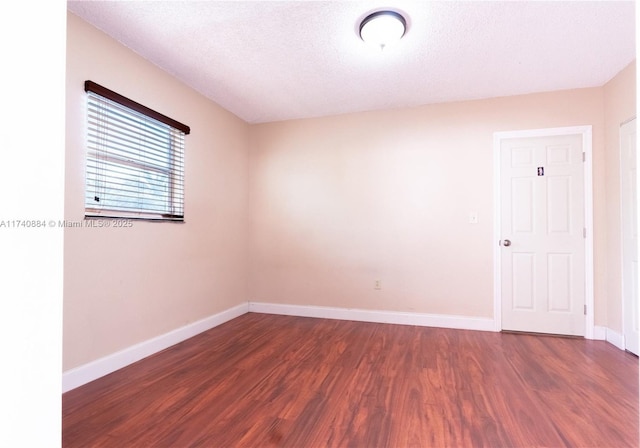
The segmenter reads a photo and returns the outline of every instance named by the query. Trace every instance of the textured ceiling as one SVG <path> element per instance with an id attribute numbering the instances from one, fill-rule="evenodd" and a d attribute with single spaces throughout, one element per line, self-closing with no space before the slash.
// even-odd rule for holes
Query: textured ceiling
<path id="1" fill-rule="evenodd" d="M 425 104 L 603 85 L 635 58 L 635 3 L 607 1 L 589 2 L 514 2 L 340 1 L 74 1 L 68 2 L 68 9 L 249 123 L 254 123 L 339 114 L 358 111 L 416 106 Z M 408 18 L 408 31 L 400 43 L 381 51 L 367 46 L 357 36 L 358 23 L 369 12 L 383 6 L 401 12 Z"/>

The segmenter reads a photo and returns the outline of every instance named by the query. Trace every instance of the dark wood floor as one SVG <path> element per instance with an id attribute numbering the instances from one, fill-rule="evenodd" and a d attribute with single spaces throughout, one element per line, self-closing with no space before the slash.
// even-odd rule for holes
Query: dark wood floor
<path id="1" fill-rule="evenodd" d="M 342 446 L 359 447 L 639 447 L 638 358 L 602 341 L 514 334 L 506 334 L 281 316 L 249 313 L 182 343 L 63 395 L 63 447 L 268 447 L 273 446 L 309 448 Z"/>

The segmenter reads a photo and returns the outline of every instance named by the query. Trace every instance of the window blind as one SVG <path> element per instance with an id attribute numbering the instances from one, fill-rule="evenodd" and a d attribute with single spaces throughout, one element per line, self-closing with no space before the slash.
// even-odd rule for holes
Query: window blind
<path id="1" fill-rule="evenodd" d="M 179 123 L 103 88 L 103 92 L 115 94 L 110 98 L 95 92 L 95 84 L 87 86 L 88 80 L 84 87 L 87 91 L 88 133 L 86 176 L 85 216 L 126 217 L 182 221 L 184 217 L 184 136 L 190 129 Z M 128 105 L 123 104 L 122 98 L 129 101 Z M 148 111 L 154 112 L 155 117 L 149 116 Z M 174 127 L 175 122 L 182 128 Z M 131 108 L 132 103 L 137 110 Z"/>

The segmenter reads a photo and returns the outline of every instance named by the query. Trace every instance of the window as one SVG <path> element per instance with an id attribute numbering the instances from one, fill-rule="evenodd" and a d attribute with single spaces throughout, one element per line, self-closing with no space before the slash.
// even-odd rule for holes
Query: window
<path id="1" fill-rule="evenodd" d="M 85 88 L 88 98 L 88 140 L 86 174 L 85 217 L 111 217 L 142 218 L 158 220 L 184 221 L 184 136 L 190 132 L 189 127 L 90 81 L 85 81 Z"/>

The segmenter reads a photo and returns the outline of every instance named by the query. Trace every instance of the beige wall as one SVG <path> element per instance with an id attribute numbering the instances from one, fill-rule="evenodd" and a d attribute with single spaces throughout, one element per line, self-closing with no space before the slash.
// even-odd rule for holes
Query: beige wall
<path id="1" fill-rule="evenodd" d="M 619 129 L 621 124 L 636 115 L 636 65 L 634 61 L 604 86 L 605 153 L 606 171 L 606 221 L 607 229 L 606 274 L 606 292 L 607 296 L 606 323 L 607 327 L 617 332 L 622 332 L 622 293 L 621 238 L 620 158 Z"/>
<path id="2" fill-rule="evenodd" d="M 67 140 L 65 214 L 66 220 L 79 221 L 83 219 L 84 175 L 85 95 L 82 82 L 90 79 L 191 126 L 191 134 L 186 137 L 185 166 L 185 224 L 137 222 L 129 229 L 66 229 L 64 237 L 64 370 L 78 366 L 227 309 L 246 301 L 247 255 L 247 225 L 248 125 L 86 23 L 73 14 L 68 14 L 66 114 Z"/>
<path id="3" fill-rule="evenodd" d="M 250 301 L 491 317 L 493 313 L 493 132 L 498 131 L 581 125 L 593 125 L 594 188 L 598 193 L 604 189 L 604 163 L 603 96 L 602 87 L 465 102 L 433 105 L 410 109 L 385 111 L 258 125 L 251 128 L 252 147 L 250 175 L 250 274 L 249 295 Z M 595 194 L 596 221 L 595 256 L 602 258 L 605 251 L 604 195 Z M 596 267 L 596 324 L 604 324 L 605 308 L 603 264 Z M 470 224 L 468 220 L 470 211 L 478 212 L 479 224 Z M 375 279 L 382 281 L 382 290 L 374 290 Z"/>

